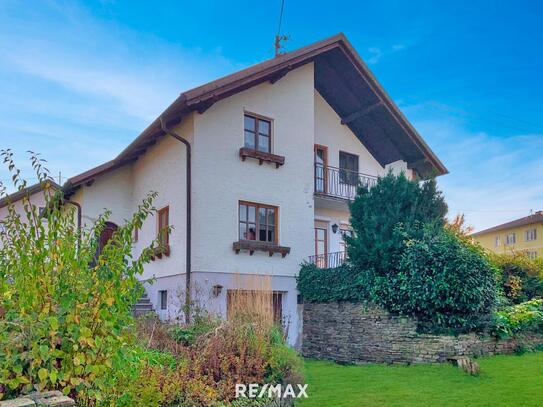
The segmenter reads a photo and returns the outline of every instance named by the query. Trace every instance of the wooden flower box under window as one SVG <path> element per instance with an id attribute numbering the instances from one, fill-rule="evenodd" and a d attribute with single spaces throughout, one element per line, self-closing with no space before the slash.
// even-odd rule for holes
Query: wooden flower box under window
<path id="1" fill-rule="evenodd" d="M 157 258 L 160 259 L 164 256 L 169 257 L 170 255 L 170 246 L 168 245 L 164 245 L 166 246 L 161 246 L 154 249 L 154 252 L 152 257 L 151 258 L 152 262 L 153 261 Z"/>
<path id="2" fill-rule="evenodd" d="M 264 161 L 275 164 L 276 168 L 284 164 L 285 158 L 284 156 L 277 155 L 270 153 L 260 151 L 246 147 L 242 147 L 239 151 L 240 157 L 244 162 L 246 158 L 251 158 L 259 160 L 259 164 L 262 165 Z"/>
<path id="3" fill-rule="evenodd" d="M 277 253 L 281 254 L 283 258 L 290 253 L 290 247 L 280 246 L 276 244 L 267 242 L 248 240 L 241 240 L 233 243 L 233 249 L 238 255 L 241 250 L 248 251 L 250 255 L 253 255 L 255 251 L 260 251 L 268 253 L 270 257 Z"/>

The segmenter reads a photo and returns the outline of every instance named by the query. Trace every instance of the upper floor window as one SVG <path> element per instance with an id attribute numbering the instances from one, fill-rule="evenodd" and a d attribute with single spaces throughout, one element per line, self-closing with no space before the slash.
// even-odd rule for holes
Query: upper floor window
<path id="1" fill-rule="evenodd" d="M 244 147 L 267 153 L 271 153 L 272 138 L 271 125 L 271 120 L 249 114 L 244 114 Z"/>
<path id="2" fill-rule="evenodd" d="M 501 240 L 499 235 L 495 237 L 495 247 L 499 247 L 501 243 Z"/>
<path id="3" fill-rule="evenodd" d="M 534 228 L 525 231 L 525 240 L 528 241 L 535 241 L 537 238 L 537 230 Z"/>
<path id="4" fill-rule="evenodd" d="M 169 207 L 164 207 L 158 211 L 157 237 L 159 242 L 160 246 L 165 247 L 169 246 Z"/>
<path id="5" fill-rule="evenodd" d="M 341 151 L 339 153 L 339 182 L 344 184 L 353 185 L 358 185 L 359 160 L 359 156 Z"/>
<path id="6" fill-rule="evenodd" d="M 515 233 L 511 233 L 506 235 L 506 243 L 507 245 L 511 245 L 516 243 L 516 235 Z"/>
<path id="7" fill-rule="evenodd" d="M 277 222 L 278 208 L 273 206 L 246 202 L 239 202 L 239 240 L 253 240 L 273 243 L 277 243 Z"/>

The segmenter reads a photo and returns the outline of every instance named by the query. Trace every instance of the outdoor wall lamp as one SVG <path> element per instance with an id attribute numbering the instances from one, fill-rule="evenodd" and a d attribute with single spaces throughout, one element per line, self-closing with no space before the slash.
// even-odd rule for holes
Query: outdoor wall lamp
<path id="1" fill-rule="evenodd" d="M 332 231 L 335 235 L 336 232 L 337 234 L 338 226 L 335 222 L 332 226 Z"/>
<path id="2" fill-rule="evenodd" d="M 223 286 L 221 285 L 214 285 L 213 288 L 213 293 L 214 297 L 218 297 L 221 294 Z"/>

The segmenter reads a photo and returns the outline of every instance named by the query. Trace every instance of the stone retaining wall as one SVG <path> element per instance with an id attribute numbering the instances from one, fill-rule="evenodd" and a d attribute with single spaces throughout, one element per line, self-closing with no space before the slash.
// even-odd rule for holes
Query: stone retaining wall
<path id="1" fill-rule="evenodd" d="M 416 321 L 409 318 L 392 315 L 379 307 L 368 307 L 358 303 L 304 303 L 302 354 L 307 357 L 351 363 L 375 362 L 394 363 L 424 363 L 445 361 L 451 357 L 463 355 L 468 356 L 490 355 L 501 353 L 513 353 L 520 346 L 534 346 L 543 343 L 543 336 L 533 335 L 505 340 L 498 340 L 492 337 L 481 337 L 474 334 L 468 334 L 456 336 L 447 336 L 420 334 L 416 332 Z"/>

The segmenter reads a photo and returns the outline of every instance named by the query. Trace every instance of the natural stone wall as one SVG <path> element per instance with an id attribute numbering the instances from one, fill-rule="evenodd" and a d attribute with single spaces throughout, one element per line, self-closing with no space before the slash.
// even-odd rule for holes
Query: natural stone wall
<path id="1" fill-rule="evenodd" d="M 424 363 L 445 361 L 449 358 L 462 355 L 468 356 L 489 355 L 501 353 L 512 353 L 520 346 L 534 346 L 543 343 L 543 336 L 534 335 L 505 340 L 498 340 L 492 337 L 481 337 L 474 334 L 467 334 L 456 336 L 449 336 L 418 334 L 416 330 L 417 325 L 414 319 L 392 315 L 379 307 L 369 307 L 356 303 L 304 303 L 302 354 L 307 357 L 353 363 L 374 362 L 397 363 Z"/>

